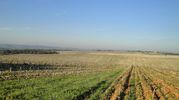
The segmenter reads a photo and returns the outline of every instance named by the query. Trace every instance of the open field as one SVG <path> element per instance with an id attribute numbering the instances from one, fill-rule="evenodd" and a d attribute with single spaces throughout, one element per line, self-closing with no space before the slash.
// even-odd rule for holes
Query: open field
<path id="1" fill-rule="evenodd" d="M 94 52 L 90 51 L 86 52 L 74 51 L 59 52 L 61 54 L 24 54 L 4 55 L 0 55 L 0 100 L 9 99 L 25 99 L 32 100 L 30 99 L 63 100 L 105 100 L 137 100 L 175 100 L 179 99 L 179 56 L 171 55 L 160 55 L 158 54 L 152 55 L 135 52 L 111 52 L 113 51 L 105 52 Z"/>

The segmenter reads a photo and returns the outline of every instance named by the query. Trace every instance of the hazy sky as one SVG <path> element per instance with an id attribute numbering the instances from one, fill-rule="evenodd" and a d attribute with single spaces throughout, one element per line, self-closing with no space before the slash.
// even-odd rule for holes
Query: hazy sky
<path id="1" fill-rule="evenodd" d="M 179 52 L 179 0 L 0 0 L 0 43 L 16 44 L 47 45 L 54 46 L 91 49 L 128 49 L 132 50 L 132 49 L 168 51 Z"/>

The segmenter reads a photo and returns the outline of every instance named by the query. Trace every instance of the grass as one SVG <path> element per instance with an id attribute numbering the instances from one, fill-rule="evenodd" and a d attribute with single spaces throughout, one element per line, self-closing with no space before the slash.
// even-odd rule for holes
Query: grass
<path id="1" fill-rule="evenodd" d="M 38 78 L 26 79 L 12 80 L 4 81 L 0 83 L 0 98 L 3 99 L 29 99 L 27 100 L 36 99 L 50 99 L 48 98 L 55 100 L 53 99 L 60 100 L 70 100 L 75 98 L 79 95 L 82 94 L 88 90 L 92 87 L 96 85 L 100 82 L 105 80 L 106 82 L 99 87 L 98 88 L 95 93 L 95 94 L 90 97 L 92 99 L 100 97 L 101 92 L 111 83 L 113 79 L 117 77 L 122 71 L 122 69 L 120 69 L 120 70 L 112 72 L 105 72 L 86 74 L 70 75 L 60 76 L 48 77 Z"/>

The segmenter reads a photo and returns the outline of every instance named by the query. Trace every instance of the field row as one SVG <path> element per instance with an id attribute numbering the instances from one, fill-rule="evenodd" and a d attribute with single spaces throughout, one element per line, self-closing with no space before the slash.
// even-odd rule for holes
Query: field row
<path id="1" fill-rule="evenodd" d="M 112 71 L 118 69 L 119 69 L 117 65 L 103 66 L 96 66 L 98 65 L 90 66 L 86 65 L 72 64 L 66 64 L 56 65 L 52 65 L 28 64 L 20 64 L 4 63 L 0 63 L 0 80 L 2 81 L 15 79 L 22 78 L 33 78 L 40 77 L 51 76 L 60 75 L 77 74 L 90 73 L 94 73 L 108 71 Z M 120 67 L 123 68 L 125 67 Z"/>
<path id="2" fill-rule="evenodd" d="M 136 100 L 134 99 L 141 100 L 150 100 L 148 99 L 157 100 L 167 100 L 165 99 L 174 100 L 179 99 L 179 89 L 175 86 L 170 83 L 170 84 L 163 80 L 158 77 L 156 77 L 154 73 L 150 73 L 150 69 L 144 68 L 146 67 L 136 66 L 132 65 L 130 69 L 123 74 L 123 75 L 116 79 L 112 85 L 108 88 L 104 99 L 107 100 L 124 100 L 122 99 L 129 100 Z"/>

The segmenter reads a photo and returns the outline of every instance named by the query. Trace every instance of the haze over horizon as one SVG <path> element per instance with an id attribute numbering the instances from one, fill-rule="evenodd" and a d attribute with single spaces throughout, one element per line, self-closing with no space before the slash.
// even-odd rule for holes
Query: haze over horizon
<path id="1" fill-rule="evenodd" d="M 0 44 L 17 44 L 38 45 L 66 47 L 74 48 L 91 49 L 98 49 L 131 50 L 148 50 L 172 52 L 179 52 L 179 5 L 179 1 L 177 0 L 121 0 L 54 0 L 0 0 Z"/>

